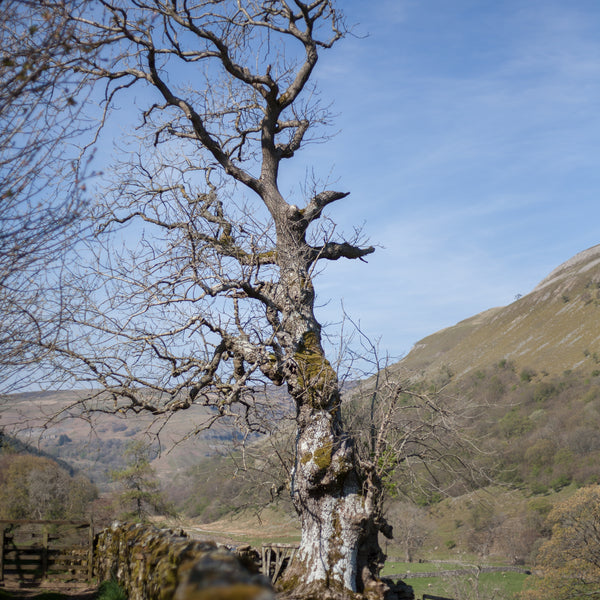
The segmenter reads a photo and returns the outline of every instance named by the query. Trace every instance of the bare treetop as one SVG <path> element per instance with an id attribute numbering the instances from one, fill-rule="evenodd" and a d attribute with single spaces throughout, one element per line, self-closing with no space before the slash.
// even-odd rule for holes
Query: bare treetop
<path id="1" fill-rule="evenodd" d="M 142 137 L 137 157 L 116 172 L 114 188 L 98 205 L 94 219 L 99 233 L 118 232 L 122 226 L 158 232 L 155 241 L 128 247 L 130 256 L 121 255 L 121 267 L 108 241 L 93 271 L 74 273 L 70 286 L 80 290 L 81 312 L 73 311 L 79 342 L 57 351 L 61 357 L 74 361 L 73 376 L 100 382 L 105 388 L 132 402 L 131 408 L 141 407 L 158 413 L 188 406 L 201 392 L 218 390 L 231 399 L 220 406 L 238 402 L 250 379 L 259 373 L 275 384 L 289 383 L 285 373 L 296 368 L 295 348 L 303 344 L 307 319 L 320 347 L 320 327 L 313 314 L 314 292 L 311 281 L 315 264 L 322 259 L 361 258 L 374 250 L 360 245 L 358 235 L 349 241 L 338 236 L 328 222 L 313 228 L 327 206 L 349 194 L 315 187 L 302 209 L 285 200 L 278 187 L 279 165 L 292 156 L 329 117 L 309 83 L 320 49 L 331 47 L 345 32 L 342 17 L 329 0 L 313 2 L 103 2 L 101 11 L 84 2 L 72 18 L 71 42 L 79 54 L 72 67 L 78 75 L 106 84 L 103 124 L 123 94 L 143 86 L 144 94 L 139 130 Z M 102 359 L 92 360 L 99 344 L 80 332 L 90 328 L 116 350 L 113 357 L 102 343 Z M 132 351 L 144 358 L 144 368 L 132 370 L 124 355 Z M 192 329 L 201 341 L 202 351 L 189 356 L 189 336 Z M 151 404 L 147 392 L 153 389 L 171 398 L 168 404 Z M 102 298 L 89 294 L 91 279 L 106 281 Z M 246 200 L 228 180 L 248 188 Z M 257 200 L 267 209 L 268 218 L 251 205 Z M 92 351 L 81 352 L 88 342 Z M 125 322 L 117 315 L 130 314 Z"/>
<path id="2" fill-rule="evenodd" d="M 176 138 L 201 144 L 227 173 L 255 191 L 276 183 L 280 159 L 291 158 L 304 141 L 310 128 L 323 122 L 328 113 L 312 97 L 299 104 L 298 98 L 306 87 L 317 61 L 319 47 L 329 48 L 345 34 L 341 17 L 329 1 L 321 0 L 313 3 L 255 2 L 101 2 L 106 9 L 102 23 L 83 17 L 77 21 L 86 27 L 77 37 L 79 47 L 88 48 L 111 44 L 110 61 L 90 61 L 85 70 L 89 75 L 110 81 L 108 96 L 110 102 L 116 92 L 141 81 L 148 82 L 157 93 L 156 102 L 145 110 L 144 119 L 155 120 L 155 144 Z M 291 52 L 285 38 L 292 38 L 298 45 Z"/>

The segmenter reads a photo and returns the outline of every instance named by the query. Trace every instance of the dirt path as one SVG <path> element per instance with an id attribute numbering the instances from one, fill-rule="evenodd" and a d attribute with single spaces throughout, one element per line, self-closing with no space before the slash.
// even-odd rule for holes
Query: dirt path
<path id="1" fill-rule="evenodd" d="M 70 600 L 93 600 L 96 598 L 97 586 L 68 585 L 52 584 L 36 587 L 20 587 L 14 584 L 12 586 L 9 582 L 5 582 L 0 587 L 0 591 L 7 591 L 13 599 L 33 599 L 43 595 L 56 594 L 57 600 L 59 595 Z"/>

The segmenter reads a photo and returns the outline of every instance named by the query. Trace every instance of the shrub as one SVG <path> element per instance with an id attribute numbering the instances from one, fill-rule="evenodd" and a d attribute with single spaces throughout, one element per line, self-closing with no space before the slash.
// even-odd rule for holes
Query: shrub
<path id="1" fill-rule="evenodd" d="M 550 483 L 551 487 L 557 492 L 571 483 L 571 478 L 567 475 L 562 475 L 557 478 Z"/>
<path id="2" fill-rule="evenodd" d="M 552 462 L 556 449 L 556 444 L 551 440 L 545 439 L 538 440 L 526 450 L 525 455 L 526 463 L 532 467 L 536 467 L 540 468 L 544 466 L 548 465 Z"/>
<path id="3" fill-rule="evenodd" d="M 583 426 L 581 427 L 577 427 L 567 433 L 565 437 L 567 447 L 575 453 L 581 456 L 587 456 L 593 452 L 600 450 L 600 433 L 595 427 L 589 426 Z"/>
<path id="4" fill-rule="evenodd" d="M 97 600 L 127 600 L 127 595 L 125 592 L 117 582 L 113 580 L 103 582 L 99 587 L 98 591 Z"/>
<path id="5" fill-rule="evenodd" d="M 536 374 L 536 373 L 533 369 L 527 368 L 523 368 L 520 374 L 520 378 L 521 382 L 527 383 L 531 381 L 532 379 Z"/>
<path id="6" fill-rule="evenodd" d="M 549 383 L 542 382 L 537 385 L 534 392 L 533 398 L 536 403 L 542 403 L 558 392 L 557 388 L 553 384 Z"/>
<path id="7" fill-rule="evenodd" d="M 549 490 L 548 486 L 542 483 L 538 482 L 533 482 L 530 487 L 531 489 L 532 494 L 537 495 L 545 495 L 547 494 Z"/>
<path id="8" fill-rule="evenodd" d="M 501 418 L 498 424 L 501 432 L 507 438 L 520 436 L 532 429 L 533 425 L 528 417 L 520 414 L 516 408 L 513 408 Z"/>

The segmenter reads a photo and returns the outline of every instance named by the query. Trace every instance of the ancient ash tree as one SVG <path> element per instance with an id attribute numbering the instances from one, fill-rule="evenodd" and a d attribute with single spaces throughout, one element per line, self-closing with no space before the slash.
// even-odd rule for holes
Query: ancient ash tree
<path id="1" fill-rule="evenodd" d="M 199 404 L 213 408 L 209 420 L 194 426 L 199 430 L 222 416 L 242 420 L 251 427 L 259 426 L 265 412 L 280 409 L 257 392 L 260 382 L 286 387 L 295 404 L 297 430 L 294 466 L 289 487 L 303 527 L 299 559 L 287 573 L 287 586 L 296 593 L 317 597 L 382 596 L 385 587 L 378 578 L 383 558 L 378 542 L 378 531 L 389 532 L 380 512 L 380 484 L 372 461 L 357 461 L 352 438 L 345 433 L 340 413 L 339 380 L 323 349 L 321 325 L 315 316 L 314 272 L 319 263 L 344 259 L 361 259 L 374 251 L 358 239 L 341 239 L 322 211 L 349 194 L 314 183 L 295 204 L 280 190 L 280 169 L 310 141 L 319 140 L 330 116 L 310 83 L 321 51 L 329 49 L 345 35 L 343 19 L 331 0 L 103 0 L 69 8 L 74 28 L 69 41 L 78 53 L 74 72 L 104 90 L 102 123 L 135 120 L 138 143 L 114 169 L 113 187 L 102 191 L 96 210 L 97 241 L 79 259 L 88 266 L 65 275 L 64 288 L 73 295 L 63 318 L 63 339 L 50 347 L 58 365 L 76 378 L 102 384 L 104 393 L 84 401 L 85 409 L 166 415 Z M 48 10 L 56 10 L 56 2 L 47 2 Z"/>

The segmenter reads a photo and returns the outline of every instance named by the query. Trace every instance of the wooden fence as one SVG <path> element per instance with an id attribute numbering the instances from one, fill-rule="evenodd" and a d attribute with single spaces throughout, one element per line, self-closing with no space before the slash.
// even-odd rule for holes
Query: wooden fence
<path id="1" fill-rule="evenodd" d="M 283 544 L 263 544 L 261 550 L 261 572 L 268 577 L 274 584 L 287 566 L 294 558 L 299 548 L 298 544 Z"/>
<path id="2" fill-rule="evenodd" d="M 76 581 L 90 581 L 92 577 L 94 532 L 92 522 L 53 520 L 36 521 L 28 520 L 0 520 L 0 583 L 17 581 L 22 584 L 34 584 L 43 580 Z"/>

